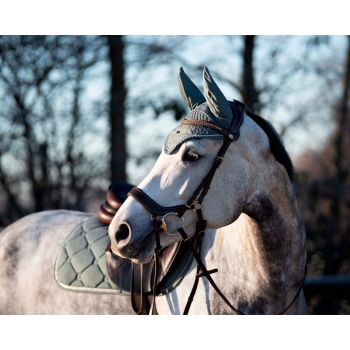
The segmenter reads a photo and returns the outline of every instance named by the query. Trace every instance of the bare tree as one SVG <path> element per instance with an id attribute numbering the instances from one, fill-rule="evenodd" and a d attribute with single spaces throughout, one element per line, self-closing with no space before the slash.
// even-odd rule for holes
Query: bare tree
<path id="1" fill-rule="evenodd" d="M 344 65 L 344 72 L 342 80 L 341 97 L 340 95 L 338 106 L 336 106 L 334 118 L 336 126 L 333 138 L 334 156 L 334 164 L 335 170 L 334 177 L 334 193 L 332 201 L 332 216 L 328 231 L 328 242 L 331 248 L 329 251 L 331 256 L 327 256 L 327 262 L 325 268 L 325 273 L 337 273 L 343 260 L 339 255 L 339 245 L 346 238 L 346 232 L 349 227 L 348 218 L 350 213 L 348 200 L 350 189 L 348 181 L 350 169 L 350 163 L 348 158 L 348 154 L 350 143 L 349 135 L 350 127 L 350 115 L 349 111 L 350 95 L 350 36 L 347 36 L 348 45 Z"/>
<path id="2" fill-rule="evenodd" d="M 259 93 L 256 88 L 255 84 L 254 63 L 253 56 L 255 48 L 255 43 L 256 35 L 246 35 L 244 38 L 244 47 L 242 55 L 243 60 L 242 77 L 242 83 L 241 92 L 244 103 L 249 106 L 258 114 L 260 110 L 259 105 L 260 100 Z"/>
<path id="3" fill-rule="evenodd" d="M 0 41 L 0 99 L 1 103 L 0 116 L 0 175 L 1 191 L 7 196 L 4 208 L 8 208 L 3 215 L 3 224 L 6 224 L 30 212 L 56 208 L 84 209 L 84 197 L 91 188 L 91 180 L 99 176 L 103 176 L 104 166 L 102 162 L 96 167 L 96 158 L 87 154 L 85 150 L 84 139 L 90 131 L 88 126 L 94 124 L 95 116 L 82 110 L 83 82 L 90 68 L 105 57 L 102 51 L 105 42 L 98 37 L 23 36 L 1 36 Z"/>
<path id="4" fill-rule="evenodd" d="M 124 46 L 123 37 L 119 35 L 114 35 L 112 36 L 107 36 L 107 39 L 109 51 L 109 60 L 111 69 L 110 98 L 110 111 L 109 115 L 110 129 L 110 162 L 111 180 L 112 182 L 117 181 L 126 182 L 126 159 L 125 122 L 125 110 L 126 90 L 124 78 L 125 65 L 124 62 Z"/>

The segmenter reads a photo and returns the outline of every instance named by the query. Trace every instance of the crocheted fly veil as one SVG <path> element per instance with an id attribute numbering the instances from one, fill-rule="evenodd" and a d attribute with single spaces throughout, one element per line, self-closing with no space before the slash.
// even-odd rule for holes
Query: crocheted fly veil
<path id="1" fill-rule="evenodd" d="M 182 96 L 190 107 L 191 111 L 184 120 L 195 120 L 207 122 L 224 128 L 229 129 L 233 116 L 232 110 L 230 104 L 220 90 L 211 76 L 207 68 L 203 70 L 204 92 L 204 96 L 200 91 L 188 77 L 181 67 L 178 74 L 179 87 Z M 182 124 L 176 127 L 168 136 L 165 141 L 163 150 L 166 154 L 170 154 L 180 145 L 185 141 L 191 138 L 213 138 L 222 139 L 223 135 L 214 129 L 205 126 L 187 125 Z"/>

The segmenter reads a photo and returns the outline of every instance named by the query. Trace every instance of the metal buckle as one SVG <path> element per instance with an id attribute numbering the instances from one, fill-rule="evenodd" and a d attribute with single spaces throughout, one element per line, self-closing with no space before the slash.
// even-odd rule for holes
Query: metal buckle
<path id="1" fill-rule="evenodd" d="M 202 203 L 198 203 L 200 202 L 196 201 L 191 204 L 191 209 L 195 212 L 199 211 L 197 210 L 203 210 L 204 208 L 204 204 Z M 196 208 L 195 206 L 196 204 L 201 206 L 200 208 Z"/>
<path id="2" fill-rule="evenodd" d="M 182 220 L 182 228 L 184 228 L 184 221 L 183 217 L 179 217 L 178 214 L 179 213 L 172 212 L 165 214 L 162 218 L 161 227 L 164 231 L 166 233 L 170 235 L 174 235 L 178 233 L 178 231 L 177 231 L 173 233 L 168 232 L 168 228 L 165 219 L 165 217 L 169 215 L 176 215 L 176 217 Z"/>

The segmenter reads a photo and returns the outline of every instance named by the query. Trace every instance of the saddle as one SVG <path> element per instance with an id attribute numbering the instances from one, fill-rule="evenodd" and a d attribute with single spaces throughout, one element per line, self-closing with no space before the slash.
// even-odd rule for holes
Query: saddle
<path id="1" fill-rule="evenodd" d="M 55 278 L 58 284 L 63 288 L 69 291 L 115 294 L 125 296 L 131 296 L 132 261 L 115 255 L 111 250 L 108 232 L 108 226 L 122 204 L 127 199 L 127 193 L 134 187 L 126 183 L 114 183 L 109 186 L 106 201 L 101 204 L 98 210 L 98 216 L 89 219 L 82 222 L 69 234 L 59 252 L 55 266 Z M 189 248 L 181 242 L 176 242 L 161 251 L 161 271 L 156 291 L 157 296 L 168 294 L 180 284 L 190 267 L 194 259 Z M 153 283 L 155 267 L 154 258 L 148 263 L 143 265 L 143 272 L 141 280 L 141 266 L 135 263 L 133 267 L 134 271 L 133 288 L 137 303 L 141 305 L 141 282 L 143 291 L 142 314 L 148 314 L 150 307 L 150 298 L 153 293 Z"/>

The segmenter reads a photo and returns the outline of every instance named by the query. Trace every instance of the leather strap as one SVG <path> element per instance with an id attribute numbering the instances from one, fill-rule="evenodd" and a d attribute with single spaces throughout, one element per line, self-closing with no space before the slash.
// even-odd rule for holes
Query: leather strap
<path id="1" fill-rule="evenodd" d="M 198 252 L 198 255 L 201 256 L 202 246 L 202 239 L 204 236 L 205 231 L 206 227 L 206 222 L 207 221 L 203 220 L 202 214 L 202 210 L 201 209 L 196 211 L 197 213 L 198 220 L 197 222 L 195 235 L 193 237 L 201 240 L 200 241 Z M 200 275 L 200 266 L 197 264 L 195 280 L 193 285 L 184 310 L 183 315 L 188 315 L 189 310 L 192 303 L 198 286 Z"/>
<path id="2" fill-rule="evenodd" d="M 186 204 L 186 209 L 184 210 L 187 210 L 189 206 L 193 203 L 198 196 L 201 191 L 204 190 L 198 200 L 199 203 L 202 203 L 204 198 L 208 191 L 210 187 L 211 182 L 214 176 L 216 171 L 221 164 L 224 158 L 224 155 L 232 141 L 231 139 L 225 138 L 224 142 L 219 151 L 211 168 L 200 184 L 193 193 Z M 181 216 L 185 213 L 183 212 Z"/>
<path id="3" fill-rule="evenodd" d="M 140 277 L 141 281 L 140 286 L 141 290 L 140 291 L 140 303 L 139 307 L 137 306 L 134 289 L 134 264 L 132 261 L 131 275 L 130 290 L 131 300 L 131 304 L 134 311 L 137 315 L 142 315 L 147 314 L 144 305 L 144 300 L 143 285 L 142 281 L 143 277 L 143 264 L 140 265 Z"/>
<path id="4" fill-rule="evenodd" d="M 280 315 L 281 315 L 287 311 L 293 304 L 299 295 L 302 289 L 306 278 L 307 270 L 307 264 L 305 264 L 304 275 L 302 279 L 298 290 L 292 301 L 290 303 L 284 310 L 277 314 Z"/>
<path id="5" fill-rule="evenodd" d="M 131 196 L 149 211 L 153 214 L 159 216 L 164 215 L 168 213 L 173 212 L 180 213 L 178 212 L 182 211 L 185 206 L 183 205 L 167 207 L 162 206 L 157 203 L 144 192 L 140 189 L 135 187 L 128 193 L 128 196 Z"/>
<path id="6" fill-rule="evenodd" d="M 223 294 L 217 286 L 211 277 L 210 274 L 214 273 L 218 271 L 219 270 L 215 269 L 208 271 L 205 266 L 200 257 L 191 240 L 182 228 L 181 229 L 180 227 L 179 232 L 183 238 L 185 243 L 189 246 L 202 272 L 201 274 L 197 274 L 198 277 L 202 277 L 205 276 L 208 280 L 215 290 L 230 308 L 235 312 L 240 315 L 243 315 L 243 313 L 234 307 Z"/>
<path id="7" fill-rule="evenodd" d="M 180 227 L 179 232 L 183 238 L 185 243 L 189 246 L 198 264 L 197 269 L 196 279 L 190 295 L 189 300 L 185 308 L 184 315 L 188 313 L 191 302 L 192 304 L 193 297 L 198 285 L 198 278 L 205 276 L 214 289 L 230 308 L 239 315 L 246 315 L 234 307 L 228 300 L 220 290 L 215 283 L 210 274 L 214 273 L 219 271 L 216 269 L 210 270 L 208 271 L 205 266 L 201 259 L 201 258 L 193 244 L 191 237 L 188 236 L 182 228 Z M 293 304 L 299 295 L 301 291 L 305 281 L 307 269 L 307 266 L 305 265 L 304 275 L 302 279 L 298 290 L 296 294 L 293 299 L 287 307 L 276 315 L 281 315 L 287 311 Z M 201 269 L 202 273 L 198 274 L 198 267 Z"/>
<path id="8" fill-rule="evenodd" d="M 156 215 L 152 215 L 152 221 L 155 234 L 156 246 L 154 255 L 155 263 L 154 277 L 152 301 L 150 309 L 150 315 L 156 314 L 156 291 L 159 280 L 160 270 L 160 255 L 162 248 L 160 244 L 160 231 L 158 223 L 157 216 Z"/>

